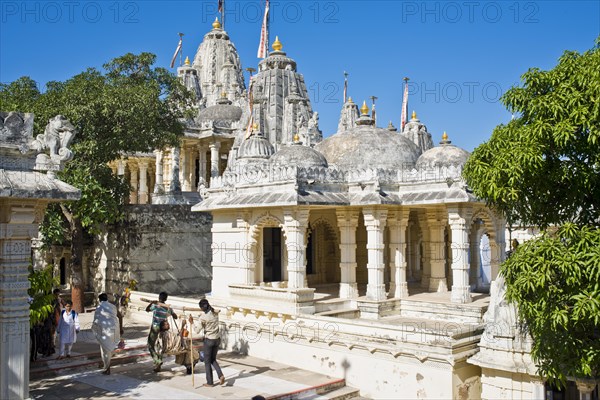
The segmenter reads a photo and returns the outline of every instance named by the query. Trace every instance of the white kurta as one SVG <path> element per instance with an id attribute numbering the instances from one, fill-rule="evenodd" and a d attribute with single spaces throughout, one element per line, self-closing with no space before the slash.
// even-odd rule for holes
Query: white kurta
<path id="1" fill-rule="evenodd" d="M 92 326 L 92 330 L 101 347 L 106 351 L 113 351 L 120 341 L 120 329 L 116 306 L 107 301 L 102 301 L 96 309 Z"/>
<path id="2" fill-rule="evenodd" d="M 77 331 L 79 331 L 80 327 L 79 321 L 77 313 L 68 313 L 64 310 L 63 310 L 59 319 L 59 323 L 57 328 L 57 332 L 59 335 L 59 344 L 71 344 L 76 342 L 77 335 Z"/>

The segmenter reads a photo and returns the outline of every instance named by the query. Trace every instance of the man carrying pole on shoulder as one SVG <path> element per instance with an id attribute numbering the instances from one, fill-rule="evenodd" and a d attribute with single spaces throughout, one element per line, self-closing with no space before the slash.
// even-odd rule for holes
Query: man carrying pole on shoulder
<path id="1" fill-rule="evenodd" d="M 153 312 L 152 323 L 148 337 L 148 347 L 154 363 L 154 372 L 160 372 L 162 364 L 162 352 L 156 352 L 156 346 L 157 340 L 159 336 L 162 322 L 166 320 L 170 316 L 177 320 L 177 316 L 169 305 L 165 304 L 168 298 L 168 294 L 165 292 L 160 292 L 158 301 L 153 301 L 146 307 L 146 312 Z"/>

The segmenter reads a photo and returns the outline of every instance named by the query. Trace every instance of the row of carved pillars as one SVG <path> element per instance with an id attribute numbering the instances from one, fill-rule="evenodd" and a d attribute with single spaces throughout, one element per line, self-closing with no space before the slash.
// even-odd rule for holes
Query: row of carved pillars
<path id="1" fill-rule="evenodd" d="M 207 161 L 210 160 L 210 179 L 220 176 L 220 172 L 221 142 L 215 142 L 205 146 L 187 146 L 182 149 L 178 148 L 172 148 L 170 152 L 170 157 L 166 158 L 161 150 L 155 151 L 156 157 L 156 180 L 155 193 L 159 193 L 198 190 L 203 184 L 206 188 L 209 182 L 207 180 Z M 164 185 L 165 168 L 169 176 L 170 184 L 168 188 Z M 197 159 L 199 166 L 198 176 L 195 178 L 195 163 Z"/>
<path id="2" fill-rule="evenodd" d="M 447 291 L 446 274 L 446 259 L 451 256 L 452 285 L 451 302 L 464 303 L 471 301 L 469 282 L 469 228 L 467 224 L 470 219 L 470 210 L 456 206 L 443 210 L 428 211 L 423 218 L 423 257 L 424 263 L 422 282 L 427 285 L 429 291 Z M 367 294 L 368 299 L 379 301 L 386 299 L 384 275 L 385 269 L 384 254 L 386 247 L 384 240 L 384 231 L 387 225 L 390 234 L 389 238 L 390 296 L 396 298 L 408 297 L 407 270 L 407 240 L 406 235 L 409 217 L 409 210 L 390 210 L 365 207 L 362 211 L 367 232 L 368 275 Z M 340 292 L 340 298 L 356 298 L 356 230 L 358 226 L 358 211 L 348 211 L 337 212 L 338 224 L 341 234 L 340 242 L 342 277 Z M 449 224 L 452 239 L 451 248 L 452 254 L 446 254 L 445 228 Z"/>
<path id="3" fill-rule="evenodd" d="M 358 298 L 356 275 L 356 252 L 357 248 L 356 233 L 359 223 L 359 213 L 362 212 L 367 233 L 367 262 L 368 280 L 366 297 L 371 300 L 381 301 L 386 299 L 385 270 L 386 266 L 384 254 L 386 247 L 384 240 L 384 233 L 387 225 L 390 234 L 387 248 L 390 252 L 390 297 L 401 298 L 408 296 L 407 271 L 407 240 L 406 235 L 409 217 L 409 210 L 389 210 L 381 208 L 370 207 L 360 210 L 356 209 L 336 210 L 337 222 L 340 234 L 340 265 L 341 273 L 339 298 Z M 427 213 L 426 220 L 428 225 L 424 241 L 425 262 L 423 275 L 427 282 L 431 291 L 447 291 L 445 267 L 446 266 L 445 239 L 444 234 L 446 226 L 450 226 L 452 239 L 451 248 L 452 291 L 451 300 L 457 303 L 471 302 L 469 282 L 469 233 L 470 209 L 458 207 L 448 207 L 447 211 L 438 211 Z M 306 288 L 306 249 L 309 212 L 308 207 L 284 211 L 284 221 L 282 225 L 288 257 L 288 288 Z M 254 231 L 249 234 L 249 242 L 245 247 L 243 281 L 247 284 L 254 283 L 259 233 L 261 227 L 254 227 Z M 246 219 L 244 227 L 251 229 Z"/>

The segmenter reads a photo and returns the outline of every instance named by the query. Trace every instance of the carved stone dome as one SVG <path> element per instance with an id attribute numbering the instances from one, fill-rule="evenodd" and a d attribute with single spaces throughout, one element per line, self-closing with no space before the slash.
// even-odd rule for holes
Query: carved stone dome
<path id="1" fill-rule="evenodd" d="M 440 142 L 440 146 L 434 147 L 428 150 L 421 155 L 417 161 L 416 167 L 419 168 L 435 167 L 464 166 L 470 155 L 470 153 L 463 149 L 451 144 L 451 141 L 447 140 L 447 136 L 444 132 L 443 140 Z"/>
<path id="2" fill-rule="evenodd" d="M 320 153 L 311 147 L 305 146 L 300 142 L 295 142 L 287 146 L 283 146 L 271 157 L 270 161 L 276 164 L 302 167 L 306 168 L 311 167 L 329 167 L 326 158 Z"/>
<path id="3" fill-rule="evenodd" d="M 365 168 L 380 168 L 389 169 L 412 168 L 419 156 L 420 152 L 416 145 L 405 137 L 395 132 L 369 125 L 359 125 L 349 130 L 335 134 L 318 144 L 315 149 L 323 154 L 330 164 L 334 164 L 340 167 L 348 169 Z"/>
<path id="4" fill-rule="evenodd" d="M 259 132 L 255 132 L 243 141 L 238 149 L 237 158 L 239 160 L 259 160 L 263 161 L 269 159 L 275 152 L 273 145 Z"/>
<path id="5" fill-rule="evenodd" d="M 210 121 L 236 122 L 240 120 L 242 116 L 242 109 L 236 106 L 228 104 L 216 104 L 218 105 L 211 106 L 201 110 L 198 115 L 199 122 Z"/>

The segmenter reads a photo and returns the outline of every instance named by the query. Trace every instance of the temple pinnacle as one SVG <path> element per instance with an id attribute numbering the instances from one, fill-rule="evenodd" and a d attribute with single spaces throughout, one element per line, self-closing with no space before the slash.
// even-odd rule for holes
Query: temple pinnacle
<path id="1" fill-rule="evenodd" d="M 221 24 L 218 19 L 218 17 L 216 17 L 215 20 L 212 25 L 214 29 L 221 29 Z"/>
<path id="2" fill-rule="evenodd" d="M 417 119 L 417 115 L 415 111 L 413 110 L 411 118 L 413 119 Z"/>
<path id="3" fill-rule="evenodd" d="M 365 102 L 364 100 L 363 105 L 360 110 L 361 111 L 361 115 L 369 115 L 369 108 L 366 104 L 366 100 Z"/>
<path id="4" fill-rule="evenodd" d="M 277 35 L 276 38 L 272 45 L 273 50 L 277 51 L 281 51 L 281 50 L 283 47 L 282 43 L 279 40 Z"/>
<path id="5" fill-rule="evenodd" d="M 446 132 L 444 130 L 443 136 L 442 134 L 442 139 L 443 141 L 447 141 L 448 140 L 448 136 Z"/>
<path id="6" fill-rule="evenodd" d="M 184 63 L 185 66 L 190 66 L 190 61 L 188 56 L 187 55 Z"/>

